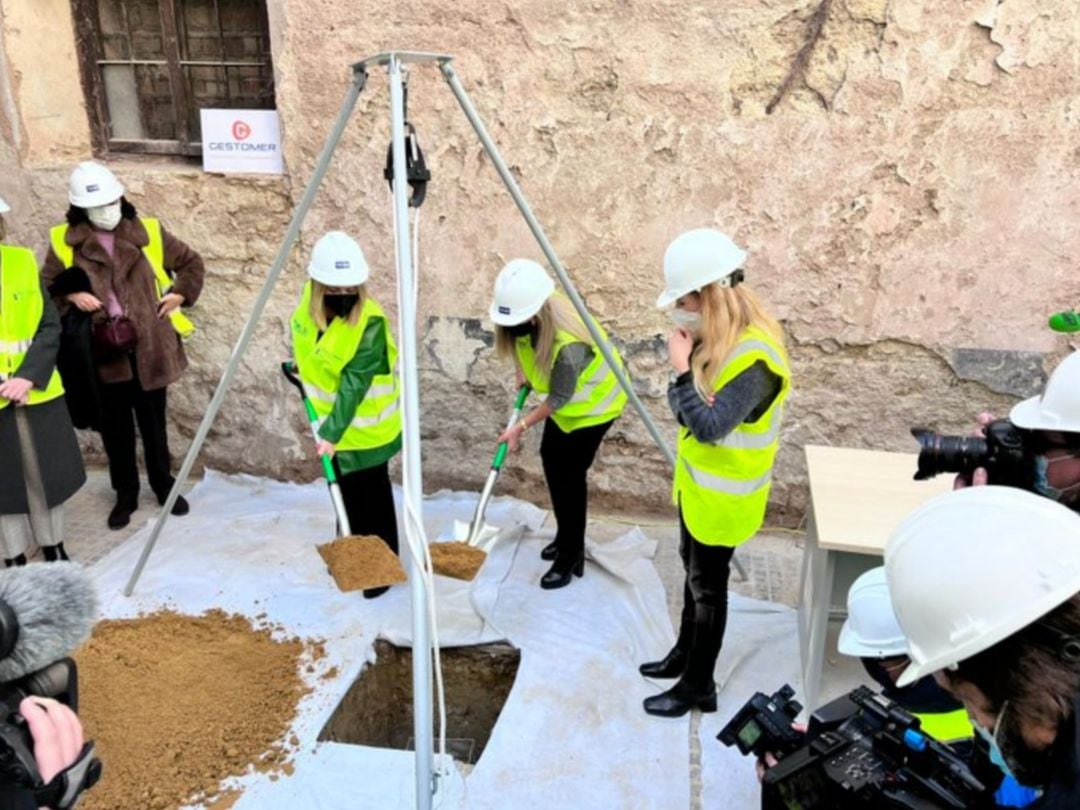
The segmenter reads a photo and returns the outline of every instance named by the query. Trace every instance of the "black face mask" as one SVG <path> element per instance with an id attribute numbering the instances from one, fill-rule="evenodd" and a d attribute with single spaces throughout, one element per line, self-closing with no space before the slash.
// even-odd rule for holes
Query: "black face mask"
<path id="1" fill-rule="evenodd" d="M 342 318 L 347 317 L 359 300 L 359 294 L 332 294 L 324 296 L 324 304 L 326 308 L 337 316 Z"/>
<path id="2" fill-rule="evenodd" d="M 527 321 L 523 323 L 511 326 L 505 327 L 507 331 L 512 337 L 517 338 L 524 337 L 530 335 L 534 332 L 534 327 L 531 321 Z"/>

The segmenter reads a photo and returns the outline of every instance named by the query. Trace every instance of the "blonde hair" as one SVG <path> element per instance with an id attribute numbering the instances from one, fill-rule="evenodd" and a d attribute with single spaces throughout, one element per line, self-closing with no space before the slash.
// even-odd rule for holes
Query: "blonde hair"
<path id="1" fill-rule="evenodd" d="M 541 373 L 549 374 L 554 362 L 553 351 L 557 331 L 565 331 L 592 348 L 595 345 L 591 335 L 569 300 L 557 292 L 548 298 L 537 313 L 538 326 L 535 350 L 536 366 Z M 505 326 L 495 325 L 497 355 L 502 358 L 516 358 L 515 345 L 516 339 Z"/>
<path id="2" fill-rule="evenodd" d="M 326 317 L 325 297 L 327 293 L 327 286 L 315 279 L 311 279 L 311 293 L 308 312 L 320 331 L 324 331 L 328 328 L 329 322 Z M 366 285 L 362 284 L 358 286 L 359 298 L 346 319 L 351 326 L 355 326 L 359 321 L 363 305 L 367 296 Z"/>
<path id="3" fill-rule="evenodd" d="M 745 330 L 752 326 L 764 332 L 779 345 L 787 361 L 782 327 L 763 307 L 755 294 L 742 283 L 728 288 L 712 282 L 700 291 L 702 320 L 700 340 L 691 357 L 691 367 L 696 388 L 704 398 L 714 392 L 716 382 L 732 350 Z"/>

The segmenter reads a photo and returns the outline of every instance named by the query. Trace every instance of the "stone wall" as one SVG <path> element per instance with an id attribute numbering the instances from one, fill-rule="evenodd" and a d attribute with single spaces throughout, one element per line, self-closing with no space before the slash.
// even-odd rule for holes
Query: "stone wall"
<path id="1" fill-rule="evenodd" d="M 395 46 L 452 53 L 460 76 L 588 304 L 617 338 L 648 407 L 673 437 L 666 401 L 665 315 L 655 310 L 663 248 L 680 230 L 705 225 L 721 227 L 749 250 L 748 280 L 785 324 L 796 375 L 774 490 L 773 521 L 797 521 L 806 506 L 802 445 L 812 442 L 910 451 L 912 424 L 963 432 L 980 409 L 1003 413 L 1017 397 L 1033 394 L 1067 346 L 1046 329 L 1045 316 L 1080 299 L 1072 258 L 1080 246 L 1080 78 L 1080 11 L 1072 0 L 731 0 L 692 4 L 661 0 L 581 4 L 462 2 L 333 3 L 326 0 L 268 0 L 278 107 L 282 115 L 287 176 L 268 179 L 209 176 L 190 165 L 123 158 L 109 160 L 137 203 L 203 252 L 212 274 L 195 314 L 201 330 L 190 346 L 193 370 L 169 392 L 176 453 L 192 436 L 345 93 L 351 61 Z M 426 485 L 478 487 L 512 398 L 512 373 L 494 361 L 485 314 L 492 281 L 502 263 L 515 256 L 541 257 L 438 72 L 416 68 L 410 84 L 410 111 L 435 176 L 421 214 L 422 396 Z M 288 351 L 287 319 L 302 281 L 303 258 L 323 229 L 344 228 L 362 240 L 374 269 L 372 292 L 394 312 L 391 211 L 382 169 L 389 131 L 385 74 L 374 72 L 229 399 L 201 457 L 213 467 L 304 479 L 315 475 L 300 409 L 275 368 Z M 79 74 L 64 28 L 65 0 L 35 0 L 58 43 L 52 52 L 40 47 L 25 0 L 0 0 L 4 16 L 0 193 L 13 198 L 14 237 L 38 246 L 63 208 L 63 181 L 72 161 L 90 156 L 89 137 L 70 96 Z M 592 480 L 599 505 L 613 509 L 664 509 L 669 476 L 638 419 L 629 413 L 610 434 Z M 535 435 L 507 475 L 504 490 L 544 501 Z M 38 98 L 42 84 L 57 88 L 58 104 Z M 45 128 L 42 115 L 58 115 L 64 127 Z"/>

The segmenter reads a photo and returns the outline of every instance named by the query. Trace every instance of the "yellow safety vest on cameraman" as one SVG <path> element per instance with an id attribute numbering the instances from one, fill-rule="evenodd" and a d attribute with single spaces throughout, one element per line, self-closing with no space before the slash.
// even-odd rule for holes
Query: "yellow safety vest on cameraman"
<path id="1" fill-rule="evenodd" d="M 773 462 L 777 451 L 784 404 L 790 385 L 790 373 L 786 353 L 781 345 L 761 330 L 749 326 L 729 354 L 715 385 L 715 392 L 756 363 L 764 362 L 772 373 L 782 379 L 781 389 L 765 414 L 753 423 L 742 423 L 722 439 L 714 443 L 704 443 L 697 440 L 689 429 L 684 427 L 680 430 L 672 500 L 681 507 L 683 519 L 694 538 L 705 545 L 720 546 L 736 546 L 751 538 L 762 524 L 770 491 Z"/>
<path id="2" fill-rule="evenodd" d="M 317 426 L 321 426 L 332 411 L 340 386 L 342 370 L 355 356 L 369 320 L 378 316 L 388 325 L 388 320 L 380 306 L 369 296 L 364 297 L 361 313 L 356 326 L 350 325 L 346 319 L 335 317 L 320 338 L 317 325 L 310 315 L 311 282 L 307 282 L 291 321 L 294 357 L 304 389 L 318 416 Z M 396 372 L 397 348 L 389 328 L 384 328 L 390 374 L 375 375 L 349 426 L 335 446 L 338 451 L 374 449 L 391 443 L 402 431 L 399 407 L 399 385 Z"/>
<path id="3" fill-rule="evenodd" d="M 164 249 L 160 223 L 156 218 L 139 218 L 149 235 L 149 243 L 142 250 L 153 270 L 156 293 L 159 299 L 172 286 L 172 281 L 164 267 Z M 71 267 L 74 256 L 73 248 L 65 242 L 69 226 L 64 224 L 53 227 L 50 231 L 50 242 L 54 252 L 65 268 Z M 169 316 L 172 325 L 181 338 L 186 339 L 194 333 L 196 327 L 179 309 L 175 309 Z"/>
<path id="4" fill-rule="evenodd" d="M 32 251 L 21 247 L 0 246 L 0 380 L 6 380 L 16 375 L 37 332 L 44 309 L 37 264 Z M 28 405 L 35 405 L 59 398 L 64 392 L 59 373 L 54 369 L 45 390 L 31 389 L 28 396 Z M 7 407 L 12 402 L 0 396 L 0 409 Z"/>
<path id="5" fill-rule="evenodd" d="M 966 710 L 962 708 L 949 712 L 925 713 L 912 713 L 920 722 L 921 731 L 941 742 L 948 743 L 971 739 L 974 735 L 974 730 L 969 716 Z"/>
<path id="6" fill-rule="evenodd" d="M 592 347 L 594 358 L 579 375 L 575 392 L 571 400 L 550 416 L 561 430 L 568 433 L 578 429 L 610 422 L 621 414 L 627 402 L 627 398 L 614 373 L 604 359 L 598 348 Z M 531 336 L 527 335 L 515 339 L 515 349 L 522 371 L 533 390 L 539 393 L 550 393 L 550 369 L 538 369 Z M 553 363 L 564 346 L 584 341 L 568 332 L 557 329 L 552 350 Z M 616 360 L 622 365 L 622 359 L 612 345 Z M 608 336 L 597 323 L 597 328 L 606 340 Z"/>

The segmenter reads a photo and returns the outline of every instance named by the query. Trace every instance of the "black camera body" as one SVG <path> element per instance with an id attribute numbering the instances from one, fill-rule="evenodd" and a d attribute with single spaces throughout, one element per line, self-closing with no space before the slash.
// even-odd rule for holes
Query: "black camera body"
<path id="1" fill-rule="evenodd" d="M 24 698 L 32 696 L 50 698 L 68 706 L 73 712 L 78 710 L 78 683 L 76 662 L 70 658 L 64 658 L 44 668 L 12 682 L 0 685 L 0 783 L 34 789 L 38 773 L 33 752 L 33 741 L 26 723 L 19 713 L 19 706 Z M 100 763 L 91 766 L 86 787 L 92 786 L 100 776 Z"/>
<path id="2" fill-rule="evenodd" d="M 719 739 L 727 745 L 736 744 L 744 753 L 770 751 L 777 756 L 779 763 L 764 772 L 762 808 L 842 810 L 849 808 L 907 808 L 911 810 L 967 809 L 987 801 L 988 790 L 952 750 L 921 732 L 918 719 L 894 702 L 863 686 L 846 695 L 821 707 L 812 715 L 806 734 L 801 736 L 800 744 L 792 749 L 787 733 L 771 740 L 764 733 L 745 749 L 740 743 L 744 730 L 754 725 L 764 731 L 779 715 L 752 708 L 756 695 L 721 732 Z M 776 694 L 793 693 L 787 685 Z"/>
<path id="3" fill-rule="evenodd" d="M 741 753 L 761 758 L 767 750 L 776 755 L 782 755 L 798 749 L 805 741 L 804 735 L 792 729 L 792 724 L 804 707 L 794 699 L 794 690 L 786 684 L 770 697 L 759 691 L 748 701 L 720 732 L 718 738 L 726 747 L 737 746 Z"/>
<path id="4" fill-rule="evenodd" d="M 926 480 L 940 473 L 958 473 L 969 475 L 979 467 L 987 469 L 989 483 L 1029 490 L 1033 490 L 1034 474 L 1035 443 L 1031 432 L 1016 427 L 1009 420 L 994 420 L 986 427 L 985 436 L 945 436 L 926 429 L 912 428 L 911 432 L 920 445 L 917 470 L 914 480 Z"/>

